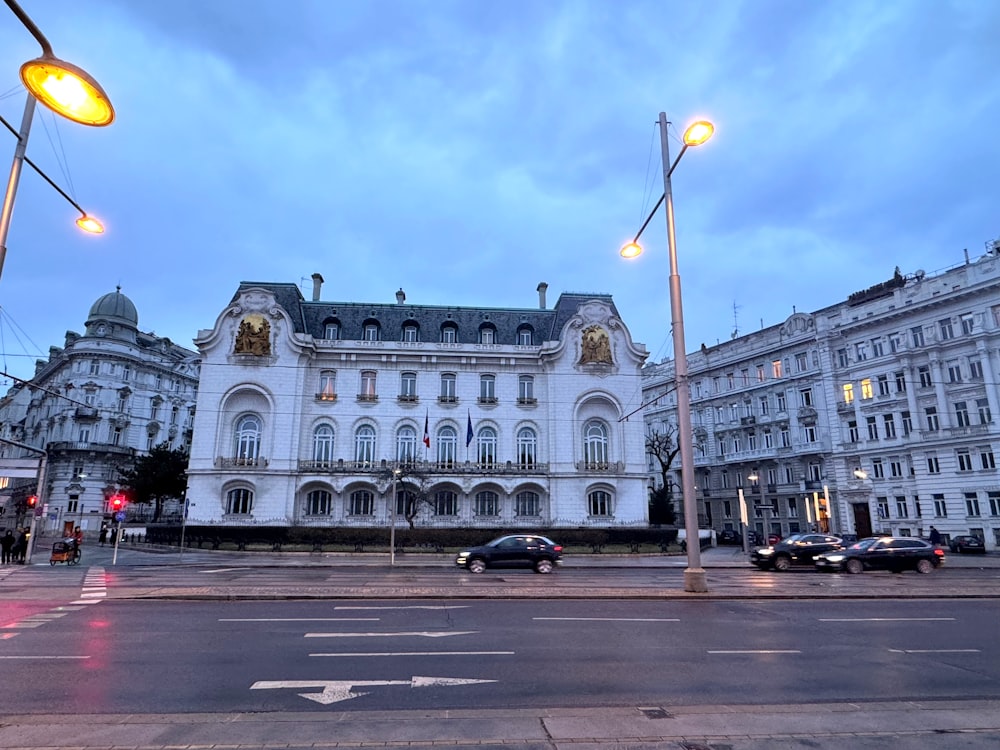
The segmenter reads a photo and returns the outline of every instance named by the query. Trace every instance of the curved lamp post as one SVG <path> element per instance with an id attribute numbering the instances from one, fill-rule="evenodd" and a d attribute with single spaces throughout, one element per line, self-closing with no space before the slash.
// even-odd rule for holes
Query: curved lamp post
<path id="1" fill-rule="evenodd" d="M 13 207 L 34 112 L 36 100 L 60 115 L 75 122 L 92 126 L 107 126 L 114 120 L 114 110 L 106 93 L 96 80 L 79 67 L 56 58 L 48 41 L 35 24 L 14 0 L 4 0 L 7 5 L 39 43 L 42 49 L 42 57 L 23 63 L 19 74 L 28 92 L 12 165 L 0 214 L 0 273 L 2 273 Z M 89 232 L 103 231 L 99 223 L 80 209 L 83 216 L 75 223 Z"/>
<path id="2" fill-rule="evenodd" d="M 678 441 L 680 446 L 682 492 L 688 565 L 684 572 L 684 591 L 704 594 L 708 590 L 705 570 L 701 567 L 700 544 L 694 476 L 693 434 L 690 410 L 690 388 L 688 380 L 680 278 L 678 269 L 671 183 L 672 172 L 688 148 L 705 142 L 714 134 L 714 126 L 708 121 L 699 121 L 686 128 L 683 139 L 684 145 L 674 163 L 669 160 L 668 123 L 665 113 L 660 112 L 659 118 L 663 171 L 664 193 L 645 221 L 633 240 L 621 249 L 620 254 L 626 258 L 635 258 L 643 251 L 637 241 L 661 203 L 665 202 L 670 273 L 669 285 L 675 366 L 675 386 L 677 398 Z"/>

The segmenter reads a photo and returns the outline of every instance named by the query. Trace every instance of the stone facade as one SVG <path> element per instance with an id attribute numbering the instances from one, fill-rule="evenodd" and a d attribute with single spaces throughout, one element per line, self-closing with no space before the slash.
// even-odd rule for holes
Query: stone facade
<path id="1" fill-rule="evenodd" d="M 994 451 L 1000 448 L 1000 386 L 1000 242 L 992 242 L 982 256 L 933 275 L 919 271 L 905 276 L 898 271 L 883 283 L 851 294 L 845 302 L 807 314 L 794 314 L 781 324 L 688 354 L 699 510 L 706 524 L 717 530 L 740 528 L 740 488 L 744 493 L 751 528 L 785 535 L 817 525 L 844 534 L 892 533 L 927 537 L 932 524 L 946 537 L 972 533 L 985 538 L 988 550 L 1000 547 L 1000 481 Z M 644 368 L 644 401 L 653 403 L 644 414 L 648 430 L 675 430 L 676 402 L 672 394 L 673 361 Z"/>
<path id="2" fill-rule="evenodd" d="M 315 274 L 313 298 L 306 301 L 295 284 L 243 282 L 212 329 L 200 331 L 196 340 L 203 361 L 189 474 L 190 522 L 274 526 L 373 526 L 416 508 L 415 525 L 532 527 L 645 525 L 648 505 L 641 419 L 623 419 L 640 402 L 639 375 L 647 351 L 634 343 L 608 294 L 563 294 L 552 309 L 545 308 L 545 284 L 539 285 L 539 309 L 512 309 L 411 305 L 398 290 L 395 304 L 320 301 L 322 277 Z"/>

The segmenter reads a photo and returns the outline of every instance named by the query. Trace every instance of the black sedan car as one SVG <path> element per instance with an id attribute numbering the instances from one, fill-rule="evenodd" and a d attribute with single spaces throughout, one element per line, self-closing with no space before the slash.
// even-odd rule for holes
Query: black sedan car
<path id="1" fill-rule="evenodd" d="M 985 554 L 986 553 L 984 540 L 977 536 L 971 535 L 961 535 L 950 538 L 949 547 L 950 551 L 958 553 Z"/>
<path id="2" fill-rule="evenodd" d="M 530 534 L 517 534 L 498 537 L 484 545 L 469 548 L 459 552 L 455 561 L 457 565 L 467 568 L 471 573 L 482 573 L 488 568 L 531 567 L 538 573 L 549 574 L 562 562 L 562 546 L 543 536 Z"/>
<path id="3" fill-rule="evenodd" d="M 897 573 L 907 570 L 915 570 L 919 573 L 927 574 L 945 562 L 945 554 L 943 550 L 917 538 L 911 537 L 871 537 L 862 540 L 844 549 L 830 552 L 817 556 L 815 562 L 817 569 L 824 571 L 844 571 L 854 574 L 861 573 L 865 570 L 886 570 Z"/>
<path id="4" fill-rule="evenodd" d="M 779 571 L 787 571 L 794 565 L 811 565 L 817 555 L 843 548 L 843 543 L 839 537 L 815 533 L 803 533 L 791 535 L 769 546 L 756 549 L 751 553 L 750 562 L 763 570 L 772 569 Z"/>

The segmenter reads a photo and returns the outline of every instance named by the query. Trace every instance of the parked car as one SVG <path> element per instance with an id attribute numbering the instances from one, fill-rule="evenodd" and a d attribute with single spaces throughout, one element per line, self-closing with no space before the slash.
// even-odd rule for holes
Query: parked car
<path id="1" fill-rule="evenodd" d="M 751 563 L 764 570 L 773 569 L 779 571 L 787 571 L 794 565 L 811 565 L 817 555 L 843 548 L 842 540 L 838 537 L 824 534 L 802 533 L 792 535 L 769 546 L 753 550 L 750 557 Z"/>
<path id="2" fill-rule="evenodd" d="M 717 533 L 717 541 L 719 545 L 742 545 L 742 539 L 739 531 L 731 529 L 726 529 Z"/>
<path id="3" fill-rule="evenodd" d="M 977 536 L 971 535 L 961 535 L 950 538 L 949 547 L 950 551 L 959 553 L 985 554 L 986 550 L 984 540 Z"/>
<path id="4" fill-rule="evenodd" d="M 943 550 L 917 538 L 911 537 L 869 537 L 843 549 L 818 555 L 815 559 L 817 569 L 825 571 L 844 571 L 855 574 L 868 570 L 886 570 L 898 573 L 907 570 L 915 570 L 920 573 L 926 574 L 945 563 L 945 554 Z"/>
<path id="5" fill-rule="evenodd" d="M 551 573 L 556 566 L 562 563 L 562 546 L 541 535 L 517 534 L 498 537 L 484 545 L 469 548 L 459 552 L 455 561 L 457 565 L 467 568 L 471 573 L 483 573 L 487 568 L 514 567 L 531 567 L 538 573 L 546 574 Z"/>

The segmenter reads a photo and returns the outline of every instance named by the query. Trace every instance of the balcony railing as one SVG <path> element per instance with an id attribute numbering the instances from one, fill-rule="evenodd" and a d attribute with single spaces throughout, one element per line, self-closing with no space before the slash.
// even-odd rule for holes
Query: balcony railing
<path id="1" fill-rule="evenodd" d="M 619 472 L 623 470 L 624 466 L 624 462 L 592 462 L 583 461 L 575 463 L 578 471 L 601 472 Z"/>
<path id="2" fill-rule="evenodd" d="M 243 457 L 217 457 L 215 460 L 215 466 L 222 468 L 262 468 L 267 467 L 269 461 L 265 458 L 257 457 L 253 458 Z"/>
<path id="3" fill-rule="evenodd" d="M 320 401 L 331 402 L 336 401 L 338 395 L 331 393 L 326 393 L 322 392 L 316 394 L 316 400 Z"/>
<path id="4" fill-rule="evenodd" d="M 467 475 L 500 474 L 509 475 L 548 474 L 548 464 L 535 462 L 520 464 L 509 462 L 484 463 L 464 462 L 413 461 L 402 466 L 404 474 L 460 474 Z M 297 469 L 301 472 L 325 474 L 346 474 L 351 473 L 374 474 L 389 471 L 400 465 L 386 460 L 374 462 L 337 459 L 335 460 L 299 460 Z"/>
<path id="5" fill-rule="evenodd" d="M 439 403 L 457 403 L 458 401 L 457 396 L 449 396 L 441 395 L 438 399 Z"/>
<path id="6" fill-rule="evenodd" d="M 361 402 L 377 402 L 378 398 L 377 394 L 370 394 L 362 393 L 357 395 L 357 400 Z"/>
<path id="7" fill-rule="evenodd" d="M 497 403 L 497 398 L 493 396 L 481 396 L 477 398 L 477 403 L 482 404 L 492 405 Z"/>
<path id="8" fill-rule="evenodd" d="M 537 405 L 537 399 L 532 397 L 520 397 L 516 400 L 518 405 Z"/>
<path id="9" fill-rule="evenodd" d="M 401 394 L 397 397 L 399 402 L 408 403 L 414 403 L 418 401 L 418 396 L 415 394 Z"/>

